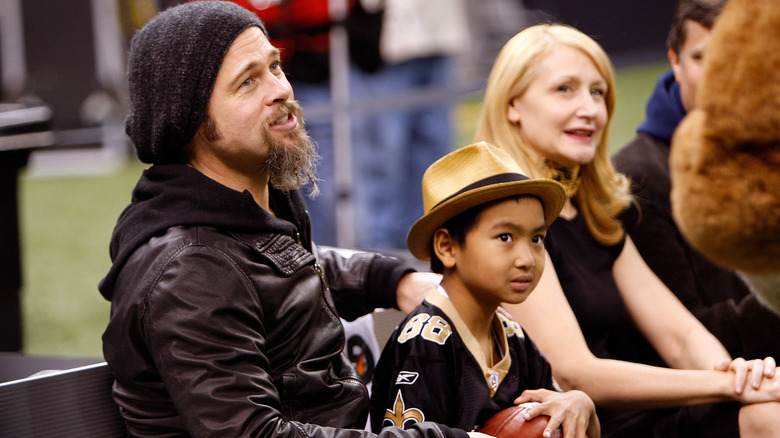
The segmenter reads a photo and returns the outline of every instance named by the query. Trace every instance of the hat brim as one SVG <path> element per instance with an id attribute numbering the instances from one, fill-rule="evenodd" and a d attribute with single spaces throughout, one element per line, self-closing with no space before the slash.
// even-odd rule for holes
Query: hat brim
<path id="1" fill-rule="evenodd" d="M 451 218 L 473 207 L 503 198 L 525 195 L 532 195 L 541 199 L 545 218 L 545 223 L 549 226 L 558 216 L 565 201 L 565 193 L 563 187 L 558 183 L 550 179 L 530 179 L 532 180 L 517 181 L 495 184 L 470 190 L 448 200 L 437 206 L 413 224 L 407 236 L 407 245 L 411 253 L 420 260 L 427 261 L 431 258 L 430 250 L 433 233 Z"/>

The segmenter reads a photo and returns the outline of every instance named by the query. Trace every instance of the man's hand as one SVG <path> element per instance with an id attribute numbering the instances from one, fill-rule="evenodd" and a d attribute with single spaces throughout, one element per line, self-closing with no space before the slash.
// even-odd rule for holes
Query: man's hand
<path id="1" fill-rule="evenodd" d="M 429 291 L 441 282 L 441 275 L 428 272 L 415 272 L 404 275 L 398 284 L 396 295 L 398 309 L 407 314 L 424 301 L 423 300 Z"/>

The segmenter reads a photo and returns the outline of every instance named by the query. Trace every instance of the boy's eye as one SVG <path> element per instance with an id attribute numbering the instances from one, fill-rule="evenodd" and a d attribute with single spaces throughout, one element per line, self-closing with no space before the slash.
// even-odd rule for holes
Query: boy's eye
<path id="1" fill-rule="evenodd" d="M 513 239 L 512 238 L 511 234 L 507 233 L 503 233 L 498 236 L 498 239 L 503 242 L 512 242 Z"/>
<path id="2" fill-rule="evenodd" d="M 537 235 L 535 235 L 532 239 L 533 243 L 543 243 L 545 238 L 545 236 L 541 234 Z"/>

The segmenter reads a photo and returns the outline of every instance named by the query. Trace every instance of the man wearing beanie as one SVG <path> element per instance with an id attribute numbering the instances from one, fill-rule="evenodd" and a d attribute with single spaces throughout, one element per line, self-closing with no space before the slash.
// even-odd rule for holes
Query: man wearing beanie
<path id="1" fill-rule="evenodd" d="M 166 10 L 140 30 L 131 43 L 128 74 L 131 104 L 125 127 L 142 161 L 151 164 L 134 189 L 131 203 L 119 217 L 109 248 L 113 264 L 98 289 L 112 303 L 110 320 L 103 336 L 104 355 L 115 377 L 113 392 L 131 436 L 285 436 L 352 437 L 372 435 L 364 430 L 369 402 L 366 389 L 342 351 L 345 341 L 339 317 L 353 319 L 378 307 L 413 308 L 432 284 L 430 274 L 414 273 L 397 260 L 372 253 L 358 253 L 348 259 L 316 247 L 310 240 L 310 222 L 297 188 L 314 178 L 314 151 L 303 125 L 301 111 L 279 63 L 279 53 L 268 41 L 262 24 L 253 13 L 227 1 L 196 1 Z M 466 438 L 466 432 L 423 422 L 410 431 L 390 430 L 381 434 L 408 437 Z"/>

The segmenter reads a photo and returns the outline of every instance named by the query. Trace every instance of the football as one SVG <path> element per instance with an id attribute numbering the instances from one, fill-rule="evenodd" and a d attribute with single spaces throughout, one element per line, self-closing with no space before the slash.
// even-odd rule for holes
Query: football
<path id="1" fill-rule="evenodd" d="M 550 417 L 542 414 L 528 421 L 524 420 L 523 415 L 528 409 L 537 404 L 534 402 L 528 402 L 499 411 L 488 420 L 479 431 L 480 432 L 500 438 L 541 438 Z M 552 435 L 554 437 L 563 437 L 562 431 L 559 427 Z"/>

